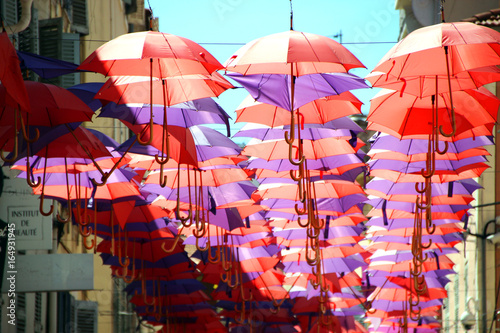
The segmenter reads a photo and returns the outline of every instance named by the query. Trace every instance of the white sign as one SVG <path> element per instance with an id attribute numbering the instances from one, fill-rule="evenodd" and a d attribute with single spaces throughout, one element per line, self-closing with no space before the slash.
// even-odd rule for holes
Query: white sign
<path id="1" fill-rule="evenodd" d="M 11 179 L 5 178 L 3 192 L 0 199 L 0 219 L 6 222 L 15 224 L 16 250 L 48 250 L 52 249 L 52 216 L 43 216 L 39 210 L 39 195 L 32 195 L 32 190 L 27 184 L 25 179 Z M 52 200 L 48 200 L 44 203 L 45 211 L 48 211 Z"/>

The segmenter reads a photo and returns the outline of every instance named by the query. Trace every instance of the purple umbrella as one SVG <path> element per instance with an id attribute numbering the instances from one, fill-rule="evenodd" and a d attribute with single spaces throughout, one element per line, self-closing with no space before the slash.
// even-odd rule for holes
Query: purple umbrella
<path id="1" fill-rule="evenodd" d="M 319 73 L 295 77 L 294 110 L 314 100 L 324 97 L 334 95 L 338 95 L 345 91 L 356 89 L 361 89 L 370 87 L 366 84 L 364 79 L 352 74 L 346 73 Z M 245 87 L 255 100 L 265 103 L 274 105 L 290 111 L 290 90 L 291 84 L 289 75 L 279 74 L 262 74 L 244 75 L 237 73 L 227 73 L 225 74 Z"/>
<path id="2" fill-rule="evenodd" d="M 445 195 L 449 196 L 456 195 L 469 195 L 478 189 L 483 188 L 474 179 L 464 179 L 451 182 L 439 183 L 432 183 L 432 196 Z M 378 178 L 373 178 L 366 186 L 367 193 L 370 194 L 370 190 L 374 190 L 387 195 L 400 194 L 419 195 L 413 183 L 395 183 L 389 180 Z"/>
<path id="3" fill-rule="evenodd" d="M 216 103 L 211 99 L 200 99 L 197 104 L 201 110 L 193 109 L 197 106 L 190 105 L 186 102 L 181 105 L 166 108 L 167 113 L 167 117 L 169 125 L 188 127 L 203 124 L 209 124 L 213 123 L 224 124 L 228 127 L 230 117 L 224 110 L 217 105 L 213 107 L 212 103 Z M 109 103 L 103 107 L 99 117 L 114 118 L 134 125 L 139 124 L 147 124 L 150 120 L 150 112 L 151 108 L 149 104 L 123 104 Z M 161 105 L 153 105 L 153 119 L 155 124 L 163 124 L 163 119 L 164 107 Z M 203 107 L 206 103 L 207 107 Z"/>

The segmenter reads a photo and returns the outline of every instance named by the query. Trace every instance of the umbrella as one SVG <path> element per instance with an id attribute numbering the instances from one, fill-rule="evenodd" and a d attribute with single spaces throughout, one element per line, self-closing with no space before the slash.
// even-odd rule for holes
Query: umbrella
<path id="1" fill-rule="evenodd" d="M 362 103 L 351 92 L 347 91 L 339 95 L 329 96 L 315 100 L 301 107 L 298 111 L 304 124 L 324 124 L 331 121 L 338 120 L 343 122 L 342 127 L 348 128 L 347 123 L 351 122 L 355 124 L 352 120 L 346 117 L 349 115 L 361 114 L 361 107 Z M 259 102 L 254 100 L 252 96 L 248 95 L 241 103 L 236 110 L 237 117 L 235 122 L 252 122 L 266 125 L 272 127 L 287 125 L 291 124 L 290 111 L 273 105 Z"/>
<path id="2" fill-rule="evenodd" d="M 293 102 L 291 103 L 291 80 L 289 75 L 281 74 L 262 74 L 244 75 L 237 73 L 228 73 L 226 75 L 242 85 L 256 101 L 276 106 L 291 111 L 301 107 L 306 104 L 318 99 L 328 96 L 340 94 L 353 89 L 368 88 L 363 78 L 348 73 L 322 73 L 302 75 L 295 78 L 294 87 Z M 292 104 L 295 109 L 292 109 Z"/>
<path id="3" fill-rule="evenodd" d="M 158 78 L 194 74 L 210 74 L 216 70 L 221 69 L 222 65 L 207 51 L 198 44 L 186 38 L 156 31 L 145 31 L 125 34 L 104 44 L 98 48 L 79 65 L 78 69 L 96 72 L 109 76 L 126 75 L 151 75 Z M 150 64 L 152 68 L 149 74 Z"/>
<path id="4" fill-rule="evenodd" d="M 226 90 L 233 87 L 229 82 L 216 72 L 208 75 L 196 74 L 162 78 L 152 78 L 144 76 L 115 76 L 110 78 L 101 88 L 94 98 L 114 102 L 118 104 L 135 103 L 148 103 L 153 104 L 170 106 L 192 100 L 197 99 L 211 97 L 216 97 Z M 153 91 L 150 97 L 149 90 Z"/>
<path id="5" fill-rule="evenodd" d="M 423 98 L 406 94 L 401 94 L 397 91 L 387 91 L 382 90 L 371 102 L 370 110 L 367 120 L 369 122 L 368 129 L 377 130 L 378 123 L 385 128 L 389 128 L 398 133 L 403 138 L 408 135 L 427 134 L 433 131 L 432 125 L 436 110 L 432 109 L 431 97 Z M 455 110 L 456 124 L 456 133 L 458 134 L 475 127 L 481 126 L 488 123 L 495 123 L 498 109 L 500 105 L 500 100 L 485 88 L 482 87 L 476 90 L 453 91 L 453 105 Z M 452 108 L 449 103 L 449 93 L 437 94 L 437 101 L 433 102 L 438 104 L 437 117 L 442 121 L 442 125 L 447 131 L 451 130 L 450 113 Z"/>
<path id="6" fill-rule="evenodd" d="M 316 73 L 339 72 L 346 72 L 353 68 L 364 67 L 359 60 L 340 44 L 334 40 L 323 36 L 292 30 L 291 30 L 259 38 L 248 43 L 235 52 L 225 63 L 225 68 L 229 71 L 241 73 L 246 75 L 268 73 L 289 74 L 297 76 Z"/>
<path id="7" fill-rule="evenodd" d="M 25 87 L 21 71 L 19 65 L 19 60 L 14 47 L 8 36 L 7 32 L 3 31 L 0 35 L 0 57 L 2 65 L 0 69 L 0 81 L 5 88 L 10 99 L 11 99 L 9 103 L 12 107 L 19 108 L 27 112 L 30 112 L 30 104 L 27 91 Z"/>

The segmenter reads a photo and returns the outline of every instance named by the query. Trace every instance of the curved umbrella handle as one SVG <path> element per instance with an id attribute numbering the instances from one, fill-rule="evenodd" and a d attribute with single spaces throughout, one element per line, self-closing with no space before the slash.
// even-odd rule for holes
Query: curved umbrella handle
<path id="1" fill-rule="evenodd" d="M 68 215 L 64 220 L 59 213 L 59 211 L 56 215 L 56 218 L 59 223 L 68 223 L 72 218 L 71 202 L 68 199 Z"/>
<path id="2" fill-rule="evenodd" d="M 39 175 L 36 182 L 32 182 L 30 178 L 30 173 L 27 169 L 27 179 L 26 177 L 27 183 L 30 187 L 35 188 L 39 186 L 41 182 L 41 178 Z"/>
<path id="3" fill-rule="evenodd" d="M 290 145 L 289 143 L 289 154 L 288 158 L 290 163 L 294 165 L 298 166 L 303 164 L 305 160 L 305 156 L 302 154 L 302 150 L 298 147 L 293 144 L 293 141 Z M 293 154 L 293 148 L 297 148 L 298 149 L 295 155 L 296 155 L 296 158 L 301 158 L 297 161 L 294 161 Z"/>
<path id="4" fill-rule="evenodd" d="M 164 164 L 160 163 L 160 167 L 159 184 L 163 189 L 166 186 L 167 182 L 167 176 L 164 175 Z M 155 154 L 155 160 L 156 158 L 157 154 L 156 156 Z"/>
<path id="5" fill-rule="evenodd" d="M 439 125 L 439 130 L 440 134 L 446 137 L 453 137 L 456 133 L 456 123 L 455 110 L 453 102 L 450 73 L 449 57 L 448 52 L 448 46 L 444 46 L 445 57 L 446 61 L 447 78 L 448 84 L 448 88 L 450 101 L 451 121 L 452 131 L 449 133 L 445 133 L 443 129 L 443 125 Z"/>
<path id="6" fill-rule="evenodd" d="M 444 143 L 444 147 L 443 150 L 440 150 L 439 147 L 439 142 L 437 139 L 435 142 L 435 150 L 438 154 L 443 155 L 447 153 L 448 151 L 449 146 L 448 141 L 441 141 Z"/>
<path id="7" fill-rule="evenodd" d="M 412 306 L 410 302 L 410 306 L 409 317 L 412 321 L 419 321 L 419 320 L 421 317 L 421 308 L 419 307 L 416 313 L 415 311 L 414 311 Z"/>
<path id="8" fill-rule="evenodd" d="M 90 179 L 93 185 L 96 186 L 104 186 L 106 183 L 108 178 L 110 177 L 111 173 L 112 172 L 105 172 L 102 174 L 101 181 L 102 182 L 98 182 L 93 178 Z"/>
<path id="9" fill-rule="evenodd" d="M 44 211 L 43 204 L 45 195 L 42 190 L 42 192 L 40 196 L 39 209 L 40 213 L 44 216 L 49 216 L 53 213 L 54 207 L 52 203 L 48 212 L 46 212 Z"/>
<path id="10" fill-rule="evenodd" d="M 84 237 L 83 243 L 84 247 L 88 250 L 90 250 L 94 248 L 95 248 L 96 242 L 95 244 L 95 239 L 92 238 L 91 241 L 90 245 L 88 244 L 87 243 L 87 238 L 89 237 Z"/>
<path id="11" fill-rule="evenodd" d="M 291 170 L 289 171 L 290 177 L 291 178 L 295 181 L 299 182 L 302 178 L 303 180 L 303 172 L 302 168 L 299 167 L 298 173 L 299 172 L 298 176 L 295 176 L 295 174 L 296 170 Z"/>
<path id="12" fill-rule="evenodd" d="M 21 122 L 21 127 L 22 133 L 24 140 L 28 143 L 33 143 L 39 139 L 40 133 L 38 129 L 39 128 L 35 128 L 35 137 L 32 139 L 30 139 L 28 134 L 29 126 L 28 124 L 25 125 L 22 117 L 20 114 Z M 28 130 L 26 129 L 27 127 L 28 129 Z"/>
<path id="13" fill-rule="evenodd" d="M 148 124 L 149 130 L 149 139 L 145 141 L 142 139 L 141 138 L 142 135 L 145 131 L 147 127 L 137 134 L 137 140 L 139 144 L 143 145 L 147 145 L 151 144 L 153 137 L 154 131 L 153 127 L 154 123 L 153 122 L 153 118 L 151 117 L 149 125 Z"/>
<path id="14" fill-rule="evenodd" d="M 162 250 L 167 253 L 170 253 L 174 251 L 176 246 L 177 246 L 178 242 L 180 238 L 180 236 L 184 228 L 184 225 L 179 231 L 177 235 L 171 248 L 169 249 L 166 248 L 166 241 L 162 242 L 161 247 Z"/>
<path id="15" fill-rule="evenodd" d="M 234 305 L 234 308 L 235 312 L 240 313 L 237 315 L 232 318 L 236 321 L 235 322 L 241 325 L 242 325 L 246 323 L 245 316 L 245 301 L 242 302 L 242 308 L 240 312 L 237 308 L 237 304 Z"/>
<path id="16" fill-rule="evenodd" d="M 419 182 L 415 183 L 415 189 L 418 193 L 422 194 L 426 192 L 429 186 L 431 186 L 432 185 L 428 182 L 424 182 L 418 183 Z M 422 188 L 419 187 L 419 184 L 422 184 Z"/>
<path id="17" fill-rule="evenodd" d="M 428 203 L 423 204 L 420 196 L 418 196 L 415 203 L 417 208 L 422 210 L 426 210 L 426 209 L 431 207 L 431 202 L 426 202 Z"/>
<path id="18" fill-rule="evenodd" d="M 0 149 L 0 157 L 3 161 L 8 163 L 12 163 L 16 161 L 18 157 L 18 140 L 17 133 L 14 138 L 13 156 L 10 158 L 9 159 L 4 156 L 4 148 Z"/>
<path id="19" fill-rule="evenodd" d="M 320 323 L 324 326 L 330 326 L 333 322 L 333 320 L 331 316 L 327 315 L 325 315 L 326 311 L 326 309 L 325 305 L 321 303 L 320 306 L 321 311 L 322 313 L 320 317 L 321 317 L 321 319 Z M 325 319 L 325 318 L 327 318 L 326 322 Z M 337 330 L 333 330 L 334 332 Z"/>
<path id="20" fill-rule="evenodd" d="M 304 208 L 302 209 L 301 210 L 296 202 L 295 205 L 295 211 L 297 214 L 298 215 L 304 215 L 307 211 L 306 205 L 305 203 L 303 204 Z M 308 222 L 306 226 L 309 225 L 309 222 Z"/>
<path id="21" fill-rule="evenodd" d="M 206 244 L 205 247 L 201 247 L 199 244 L 199 240 L 204 236 L 196 237 L 195 235 L 196 241 L 195 245 L 197 250 L 201 252 L 204 252 L 211 248 L 210 244 L 210 240 L 208 239 Z M 194 234 L 194 231 L 193 232 Z"/>

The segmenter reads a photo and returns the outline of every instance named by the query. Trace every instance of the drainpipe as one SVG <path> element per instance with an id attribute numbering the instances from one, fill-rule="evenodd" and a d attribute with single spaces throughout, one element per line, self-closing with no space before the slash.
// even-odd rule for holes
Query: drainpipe
<path id="1" fill-rule="evenodd" d="M 31 9 L 33 1 L 34 0 L 20 0 L 22 10 L 21 15 L 21 17 L 17 23 L 13 25 L 7 26 L 3 29 L 3 27 L 0 27 L 0 32 L 3 32 L 4 30 L 9 34 L 13 34 L 18 33 L 23 31 L 29 26 L 31 19 Z"/>

